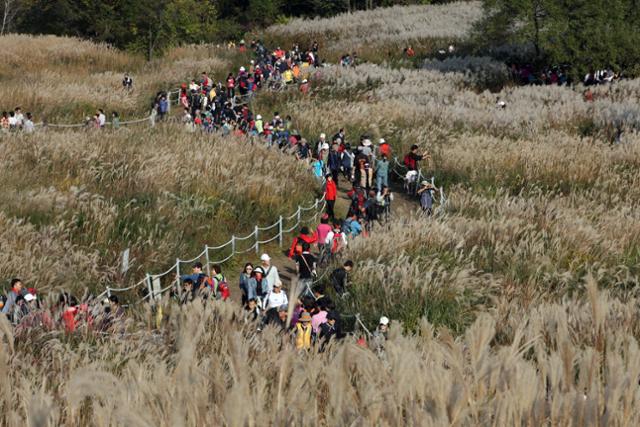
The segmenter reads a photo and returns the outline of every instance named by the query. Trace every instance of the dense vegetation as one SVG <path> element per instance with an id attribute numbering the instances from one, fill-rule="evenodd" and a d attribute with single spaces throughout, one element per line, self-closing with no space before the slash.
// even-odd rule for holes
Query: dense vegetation
<path id="1" fill-rule="evenodd" d="M 498 85 L 495 93 L 479 89 L 506 74 L 503 62 L 458 53 L 443 59 L 403 59 L 401 47 L 419 41 L 428 50 L 471 44 L 468 32 L 481 14 L 480 3 L 459 3 L 443 7 L 411 7 L 397 19 L 399 8 L 347 15 L 305 23 L 299 20 L 269 28 L 264 39 L 291 43 L 318 35 L 328 53 L 340 54 L 346 46 L 366 53 L 370 63 L 351 68 L 328 66 L 313 75 L 311 97 L 292 91 L 259 95 L 252 105 L 257 112 L 290 112 L 297 128 L 309 138 L 344 127 L 351 141 L 363 133 L 389 140 L 398 154 L 414 143 L 433 154 L 424 166 L 447 191 L 449 205 L 432 221 L 403 211 L 368 238 L 352 242 L 346 255 L 356 262 L 350 296 L 339 301 L 341 311 L 360 314 L 371 329 L 382 313 L 393 319 L 384 357 L 356 345 L 353 336 L 322 353 L 299 354 L 273 327 L 256 334 L 255 325 L 244 322 L 234 303 L 194 304 L 186 308 L 164 301 L 161 326 L 148 305 L 130 311 L 119 335 L 12 329 L 0 318 L 0 363 L 7 368 L 6 381 L 0 384 L 0 420 L 7 425 L 141 425 L 499 425 L 544 425 L 591 426 L 640 424 L 638 381 L 640 374 L 639 257 L 640 225 L 639 80 L 629 79 L 591 88 L 593 101 L 584 100 L 584 87 Z M 258 146 L 239 145 L 241 141 L 185 133 L 181 127 L 121 129 L 118 133 L 70 132 L 0 139 L 1 205 L 2 278 L 20 273 L 25 281 L 44 290 L 63 287 L 75 290 L 120 280 L 117 271 L 119 250 L 132 244 L 135 274 L 165 264 L 265 217 L 269 219 L 305 199 L 315 187 L 301 165 Z M 149 76 L 138 80 L 152 91 L 157 72 L 166 86 L 206 67 L 220 70 L 247 58 L 204 46 L 170 51 L 163 64 L 145 64 L 137 57 L 76 40 L 38 37 L 31 42 L 67 47 L 51 54 L 52 78 L 23 61 L 2 69 L 15 83 L 21 66 L 53 92 L 71 83 L 73 73 L 113 76 L 96 84 L 100 88 L 114 87 L 123 69 L 141 67 Z M 144 98 L 119 98 L 103 88 L 92 98 L 79 95 L 75 111 L 102 105 L 134 111 Z M 41 98 L 37 107 L 59 116 L 73 115 L 54 96 Z M 1 99 L 28 106 L 22 91 L 6 92 Z M 250 166 L 251 179 L 233 174 Z M 432 24 L 426 29 L 414 21 L 425 18 Z M 506 108 L 496 107 L 497 96 L 506 102 Z M 349 31 L 336 31 L 344 23 L 350 24 Z"/>
<path id="2" fill-rule="evenodd" d="M 119 0 L 115 1 L 93 0 L 10 0 L 0 5 L 0 18 L 4 15 L 6 19 L 2 28 L 5 33 L 12 31 L 35 34 L 50 34 L 82 37 L 145 53 L 149 59 L 157 56 L 168 47 L 186 43 L 217 42 L 240 39 L 246 30 L 271 24 L 294 16 L 301 17 L 327 16 L 342 12 L 399 4 L 432 3 L 428 0 L 344 0 L 319 1 L 245 0 L 241 1 L 225 0 Z"/>

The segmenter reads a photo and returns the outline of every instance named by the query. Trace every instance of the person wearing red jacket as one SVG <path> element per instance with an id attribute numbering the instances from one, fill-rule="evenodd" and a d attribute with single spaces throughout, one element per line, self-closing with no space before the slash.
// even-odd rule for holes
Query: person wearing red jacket
<path id="1" fill-rule="evenodd" d="M 325 200 L 327 205 L 326 207 L 326 211 L 330 218 L 334 218 L 335 216 L 334 211 L 335 203 L 337 196 L 337 187 L 335 182 L 331 174 L 327 174 L 326 179 Z"/>
<path id="2" fill-rule="evenodd" d="M 292 259 L 297 255 L 300 255 L 302 252 L 302 243 L 305 242 L 311 245 L 317 242 L 317 235 L 315 232 L 311 234 L 307 226 L 301 228 L 300 235 L 293 240 L 291 247 L 287 256 Z"/>

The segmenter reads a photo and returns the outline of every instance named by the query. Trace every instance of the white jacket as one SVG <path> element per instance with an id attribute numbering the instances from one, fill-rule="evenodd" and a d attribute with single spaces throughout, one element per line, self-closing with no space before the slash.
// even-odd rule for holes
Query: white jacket
<path id="1" fill-rule="evenodd" d="M 276 308 L 282 305 L 288 305 L 288 299 L 286 294 L 283 289 L 279 293 L 271 292 L 266 296 L 264 304 L 264 310 L 268 310 L 272 308 Z"/>

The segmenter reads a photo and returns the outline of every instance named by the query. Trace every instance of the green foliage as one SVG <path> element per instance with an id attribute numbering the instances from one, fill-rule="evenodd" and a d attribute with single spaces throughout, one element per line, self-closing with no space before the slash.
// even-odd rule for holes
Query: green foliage
<path id="1" fill-rule="evenodd" d="M 610 67 L 618 71 L 637 72 L 637 64 L 640 60 L 640 33 L 636 30 L 640 25 L 640 3 L 636 0 L 589 1 L 585 0 L 568 0 L 559 2 L 554 0 L 484 0 L 485 17 L 476 28 L 476 36 L 484 47 L 494 47 L 509 43 L 523 47 L 529 46 L 533 47 L 534 56 L 527 60 L 549 64 L 567 64 L 571 66 L 573 76 L 579 78 L 591 70 Z"/>

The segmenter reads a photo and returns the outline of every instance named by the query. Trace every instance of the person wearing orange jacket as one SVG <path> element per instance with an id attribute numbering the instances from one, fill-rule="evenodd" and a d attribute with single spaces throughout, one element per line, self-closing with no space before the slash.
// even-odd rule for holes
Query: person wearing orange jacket
<path id="1" fill-rule="evenodd" d="M 337 187 L 332 175 L 327 173 L 326 178 L 326 187 L 325 191 L 326 211 L 330 218 L 335 218 L 334 209 L 337 196 Z"/>

